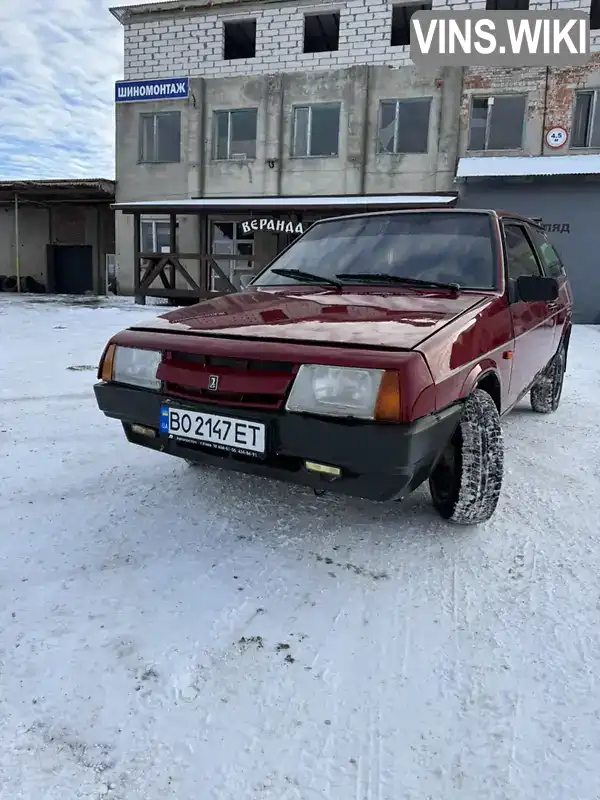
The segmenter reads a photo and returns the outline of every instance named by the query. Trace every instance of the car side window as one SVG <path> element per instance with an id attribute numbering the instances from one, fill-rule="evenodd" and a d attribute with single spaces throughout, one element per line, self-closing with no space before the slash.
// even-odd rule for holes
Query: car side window
<path id="1" fill-rule="evenodd" d="M 534 243 L 541 259 L 545 274 L 550 277 L 559 278 L 565 275 L 564 266 L 555 248 L 548 239 L 544 231 L 532 228 L 530 232 Z"/>
<path id="2" fill-rule="evenodd" d="M 538 260 L 527 236 L 523 226 L 515 224 L 505 224 L 504 227 L 507 257 L 507 262 L 508 278 L 510 282 L 516 281 L 517 278 L 524 276 L 541 276 L 541 272 Z"/>

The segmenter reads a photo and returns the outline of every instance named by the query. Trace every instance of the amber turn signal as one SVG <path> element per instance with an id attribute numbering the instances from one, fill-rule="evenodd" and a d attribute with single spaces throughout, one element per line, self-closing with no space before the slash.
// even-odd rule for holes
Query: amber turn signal
<path id="1" fill-rule="evenodd" d="M 399 373 L 391 371 L 386 371 L 382 378 L 376 402 L 374 417 L 376 421 L 400 421 L 401 417 L 401 405 L 400 382 Z"/>
<path id="2" fill-rule="evenodd" d="M 116 348 L 114 344 L 110 344 L 105 353 L 100 366 L 100 372 L 99 376 L 100 380 L 108 382 L 112 380 L 113 370 L 113 365 Z"/>

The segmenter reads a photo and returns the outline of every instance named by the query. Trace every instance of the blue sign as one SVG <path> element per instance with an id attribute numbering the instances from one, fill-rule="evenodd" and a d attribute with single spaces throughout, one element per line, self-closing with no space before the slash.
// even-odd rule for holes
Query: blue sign
<path id="1" fill-rule="evenodd" d="M 126 102 L 133 102 L 188 99 L 189 95 L 189 77 L 133 81 L 125 81 L 117 82 L 115 86 L 115 102 L 119 103 Z"/>

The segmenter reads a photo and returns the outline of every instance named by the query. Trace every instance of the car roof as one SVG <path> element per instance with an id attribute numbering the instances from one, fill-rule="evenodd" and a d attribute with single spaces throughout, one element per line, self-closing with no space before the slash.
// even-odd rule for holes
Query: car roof
<path id="1" fill-rule="evenodd" d="M 509 217 L 513 219 L 521 220 L 528 223 L 532 223 L 537 226 L 541 228 L 541 217 L 531 217 L 521 214 L 517 212 L 512 212 L 504 210 L 496 210 L 495 213 L 501 218 Z"/>
<path id="2" fill-rule="evenodd" d="M 319 220 L 313 224 L 356 218 L 387 216 L 397 216 L 411 214 L 438 214 L 442 213 L 449 214 L 479 214 L 494 215 L 500 218 L 508 218 L 525 222 L 539 228 L 543 227 L 541 223 L 541 218 L 536 218 L 528 217 L 520 213 L 488 208 L 460 208 L 435 207 L 407 208 L 373 212 L 359 212 L 354 214 L 342 215 L 337 215 L 333 217 L 326 217 Z"/>

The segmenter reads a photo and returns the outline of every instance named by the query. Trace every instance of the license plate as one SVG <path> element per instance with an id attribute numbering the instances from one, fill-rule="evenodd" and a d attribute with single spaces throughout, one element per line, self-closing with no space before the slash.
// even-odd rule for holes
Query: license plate
<path id="1" fill-rule="evenodd" d="M 236 418 L 232 418 L 168 406 L 161 406 L 160 413 L 160 432 L 175 438 L 189 440 L 232 452 L 260 454 L 265 454 L 265 424 Z"/>

